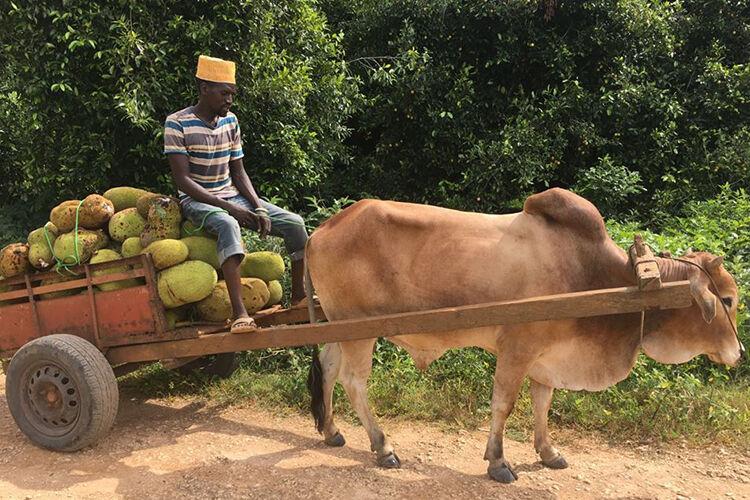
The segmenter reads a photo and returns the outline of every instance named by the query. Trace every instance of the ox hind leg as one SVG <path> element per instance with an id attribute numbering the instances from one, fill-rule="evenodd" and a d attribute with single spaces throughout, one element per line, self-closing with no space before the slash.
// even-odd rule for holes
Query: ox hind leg
<path id="1" fill-rule="evenodd" d="M 377 453 L 377 464 L 386 468 L 400 468 L 400 461 L 371 411 L 368 403 L 367 382 L 371 374 L 373 350 L 376 339 L 367 339 L 367 340 L 344 342 L 340 343 L 341 355 L 341 363 L 339 375 L 339 380 L 343 386 L 361 422 L 367 431 L 371 445 L 371 450 Z"/>
<path id="2" fill-rule="evenodd" d="M 372 369 L 372 356 L 375 339 L 367 339 L 326 345 L 317 357 L 313 359 L 308 384 L 312 398 L 312 408 L 318 430 L 324 434 L 326 444 L 333 446 L 342 446 L 346 442 L 333 421 L 333 391 L 337 378 L 342 384 L 359 418 L 369 435 L 372 451 L 377 452 L 377 461 L 379 465 L 389 468 L 400 468 L 400 462 L 392 447 L 377 423 L 370 410 L 367 398 L 367 383 Z"/>
<path id="3" fill-rule="evenodd" d="M 559 451 L 552 446 L 549 434 L 548 425 L 548 414 L 552 400 L 553 388 L 531 380 L 530 391 L 533 404 L 533 408 L 535 424 L 534 435 L 534 442 L 535 450 L 539 455 L 543 464 L 548 467 L 554 469 L 563 469 L 568 467 L 566 460 Z"/>
<path id="4" fill-rule="evenodd" d="M 492 404 L 492 412 L 490 434 L 485 452 L 484 459 L 489 461 L 488 474 L 493 480 L 503 483 L 510 483 L 517 479 L 517 475 L 512 469 L 509 463 L 504 456 L 503 439 L 506 420 L 512 411 L 517 398 L 526 371 L 521 367 L 515 366 L 511 356 L 499 354 L 496 361 L 496 369 L 493 383 Z"/>
<path id="5" fill-rule="evenodd" d="M 337 447 L 345 445 L 345 440 L 343 436 L 339 431 L 333 420 L 333 393 L 336 381 L 338 376 L 341 363 L 341 350 L 338 343 L 326 344 L 319 355 L 322 372 L 322 393 L 324 409 L 322 424 L 322 431 L 324 435 L 324 441 L 327 445 Z"/>

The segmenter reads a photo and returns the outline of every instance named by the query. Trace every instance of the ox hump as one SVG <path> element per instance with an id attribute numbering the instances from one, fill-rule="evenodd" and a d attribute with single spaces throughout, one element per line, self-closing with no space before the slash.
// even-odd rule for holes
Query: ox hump
<path id="1" fill-rule="evenodd" d="M 541 217 L 550 223 L 575 232 L 581 237 L 597 241 L 609 238 L 606 229 L 602 216 L 596 207 L 589 201 L 569 191 L 559 188 L 554 188 L 528 197 L 524 204 L 523 211 L 528 214 Z"/>

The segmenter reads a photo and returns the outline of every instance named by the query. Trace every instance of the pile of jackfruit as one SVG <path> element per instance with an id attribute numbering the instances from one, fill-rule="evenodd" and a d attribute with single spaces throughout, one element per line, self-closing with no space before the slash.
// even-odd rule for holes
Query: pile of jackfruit
<path id="1" fill-rule="evenodd" d="M 0 250 L 0 292 L 4 291 L 2 279 L 30 272 L 47 271 L 58 267 L 58 275 L 42 283 L 47 284 L 80 278 L 68 270 L 77 264 L 109 262 L 145 253 L 150 254 L 157 273 L 158 293 L 167 311 L 167 319 L 171 327 L 190 318 L 220 322 L 231 318 L 232 309 L 225 281 L 219 279 L 220 268 L 215 235 L 183 218 L 178 199 L 131 187 L 114 187 L 102 195 L 92 194 L 82 200 L 68 200 L 51 209 L 49 222 L 30 233 L 26 243 L 13 243 Z M 246 253 L 241 265 L 242 299 L 250 314 L 282 302 L 283 290 L 280 280 L 285 270 L 284 261 L 279 254 L 266 251 Z M 139 279 L 129 279 L 96 285 L 103 292 L 140 285 Z M 78 293 L 69 290 L 40 295 L 43 299 Z M 123 272 L 126 266 L 96 271 L 95 275 Z"/>

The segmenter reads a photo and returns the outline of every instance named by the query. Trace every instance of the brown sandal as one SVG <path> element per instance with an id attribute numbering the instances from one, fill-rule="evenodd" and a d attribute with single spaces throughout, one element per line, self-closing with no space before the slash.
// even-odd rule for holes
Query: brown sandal
<path id="1" fill-rule="evenodd" d="M 234 320 L 230 327 L 230 332 L 234 334 L 246 333 L 250 333 L 259 330 L 253 318 L 249 317 L 242 317 Z"/>

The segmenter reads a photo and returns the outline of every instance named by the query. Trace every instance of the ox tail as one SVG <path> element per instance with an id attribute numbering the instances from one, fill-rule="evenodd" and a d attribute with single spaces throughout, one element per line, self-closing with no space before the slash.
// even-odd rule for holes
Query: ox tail
<path id="1" fill-rule="evenodd" d="M 322 367 L 319 358 L 319 350 L 317 344 L 313 345 L 312 360 L 307 381 L 307 385 L 311 398 L 311 411 L 315 422 L 316 428 L 319 433 L 323 433 L 325 412 L 325 405 L 323 393 L 323 380 Z"/>
<path id="2" fill-rule="evenodd" d="M 319 357 L 319 349 L 317 344 L 314 344 L 312 350 L 312 361 L 308 375 L 307 381 L 307 385 L 311 398 L 311 410 L 318 432 L 322 433 L 324 428 L 325 406 L 323 391 L 323 379 L 322 366 Z M 316 323 L 315 308 L 312 282 L 308 267 L 308 258 L 304 259 L 304 282 L 308 308 L 309 320 L 311 324 Z"/>

